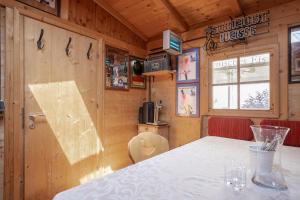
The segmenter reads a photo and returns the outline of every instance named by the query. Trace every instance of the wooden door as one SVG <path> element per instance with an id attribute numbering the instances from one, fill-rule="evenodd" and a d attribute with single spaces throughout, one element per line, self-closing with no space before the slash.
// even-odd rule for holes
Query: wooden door
<path id="1" fill-rule="evenodd" d="M 98 105 L 97 91 L 98 87 L 97 80 L 97 62 L 98 41 L 75 33 L 25 17 L 24 22 L 24 37 L 25 105 L 25 168 L 24 176 L 25 182 L 24 197 L 29 200 L 43 200 L 52 199 L 55 194 L 59 192 L 82 183 L 88 179 L 102 173 L 101 162 L 102 145 L 99 130 L 97 126 L 97 115 Z M 42 50 L 37 48 L 37 41 L 39 37 L 42 29 L 44 32 L 42 42 L 45 44 Z M 71 37 L 70 56 L 66 56 L 66 47 Z M 92 44 L 92 58 L 88 59 L 87 54 L 90 44 Z"/>

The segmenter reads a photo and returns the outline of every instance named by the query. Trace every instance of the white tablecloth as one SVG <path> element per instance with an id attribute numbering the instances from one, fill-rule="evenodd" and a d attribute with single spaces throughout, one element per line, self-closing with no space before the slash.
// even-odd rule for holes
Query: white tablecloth
<path id="1" fill-rule="evenodd" d="M 249 164 L 248 147 L 251 142 L 215 137 L 206 137 L 150 159 L 123 169 L 102 178 L 80 186 L 71 189 L 58 194 L 53 200 L 233 200 L 237 199 L 246 200 L 300 200 L 300 148 L 288 147 L 284 147 L 282 153 L 282 161 L 285 175 L 288 186 L 288 190 L 284 191 L 279 191 L 259 187 L 253 184 L 248 176 L 247 186 L 243 191 L 235 192 L 228 186 L 224 185 L 224 162 L 231 159 L 238 160 L 242 160 L 247 165 Z"/>

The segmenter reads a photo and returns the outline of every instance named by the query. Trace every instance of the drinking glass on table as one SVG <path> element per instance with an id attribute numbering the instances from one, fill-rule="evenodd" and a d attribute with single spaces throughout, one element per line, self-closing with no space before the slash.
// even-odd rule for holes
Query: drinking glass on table
<path id="1" fill-rule="evenodd" d="M 245 166 L 238 162 L 233 161 L 229 161 L 231 162 L 225 164 L 224 171 L 224 180 L 225 184 L 232 187 L 235 191 L 239 191 L 245 188 L 246 186 L 246 175 L 247 171 Z"/>

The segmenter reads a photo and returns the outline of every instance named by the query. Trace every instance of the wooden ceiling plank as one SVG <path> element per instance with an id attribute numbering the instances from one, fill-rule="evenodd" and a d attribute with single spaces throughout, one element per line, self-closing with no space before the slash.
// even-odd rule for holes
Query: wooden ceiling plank
<path id="1" fill-rule="evenodd" d="M 243 12 L 243 11 L 240 4 L 239 0 L 226 0 L 227 3 L 231 10 L 233 14 L 232 18 L 233 17 L 236 17 L 241 15 Z"/>
<path id="2" fill-rule="evenodd" d="M 111 6 L 104 0 L 93 0 L 94 2 L 105 10 L 115 18 L 128 28 L 145 41 L 148 41 L 148 38 L 139 30 L 132 24 L 127 20 L 120 14 Z"/>
<path id="3" fill-rule="evenodd" d="M 180 25 L 181 27 L 184 31 L 187 31 L 189 26 L 188 25 L 186 21 L 185 20 L 176 9 L 170 2 L 169 0 L 159 0 L 170 13 L 176 20 Z"/>

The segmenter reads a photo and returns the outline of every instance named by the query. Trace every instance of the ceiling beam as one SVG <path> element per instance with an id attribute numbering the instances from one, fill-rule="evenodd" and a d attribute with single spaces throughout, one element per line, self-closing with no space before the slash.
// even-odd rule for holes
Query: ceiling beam
<path id="1" fill-rule="evenodd" d="M 184 19 L 176 9 L 170 2 L 169 0 L 157 0 L 160 1 L 169 12 L 175 19 L 179 24 L 181 27 L 183 31 L 187 31 L 189 26 L 188 25 L 186 21 Z"/>
<path id="2" fill-rule="evenodd" d="M 120 22 L 137 35 L 142 39 L 145 41 L 148 41 L 148 38 L 139 30 L 132 24 L 120 14 L 110 5 L 104 0 L 93 0 L 94 2 L 105 10 Z"/>
<path id="3" fill-rule="evenodd" d="M 241 6 L 239 2 L 239 0 L 225 0 L 227 4 L 230 8 L 232 12 L 233 16 L 231 17 L 236 17 L 241 15 L 243 12 Z"/>

